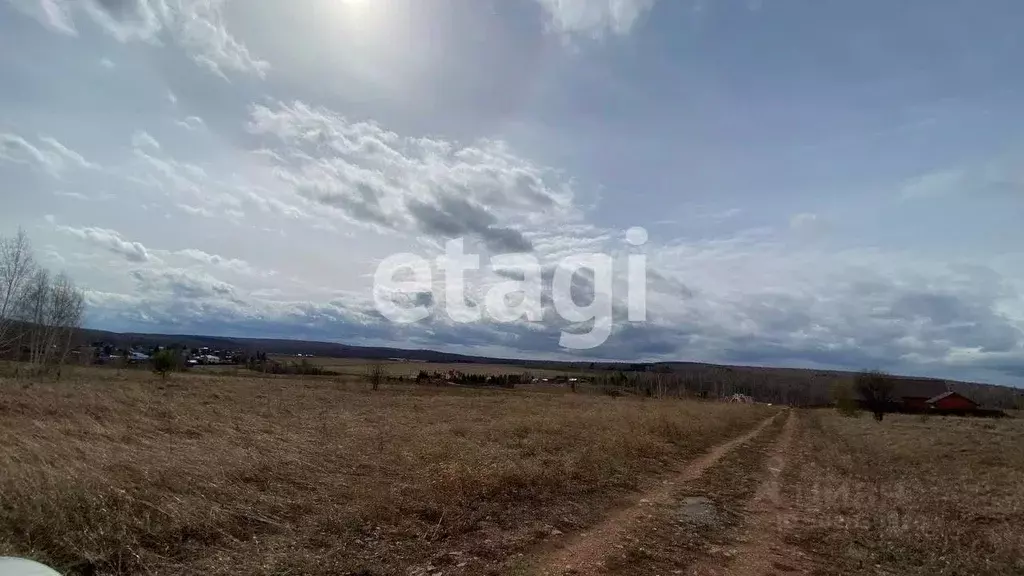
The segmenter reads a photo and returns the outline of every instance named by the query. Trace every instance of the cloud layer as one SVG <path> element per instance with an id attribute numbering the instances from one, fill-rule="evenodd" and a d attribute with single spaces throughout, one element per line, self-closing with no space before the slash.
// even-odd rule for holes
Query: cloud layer
<path id="1" fill-rule="evenodd" d="M 627 35 L 654 6 L 657 0 L 536 0 L 550 17 L 551 25 L 560 32 L 571 35 L 581 35 L 593 38 L 600 38 L 608 34 Z"/>
<path id="2" fill-rule="evenodd" d="M 572 196 L 570 189 L 550 172 L 514 155 L 502 142 L 484 140 L 465 147 L 440 139 L 403 137 L 372 123 L 353 122 L 333 112 L 299 103 L 252 107 L 249 131 L 265 138 L 267 157 L 273 161 L 276 176 L 302 197 L 357 224 L 378 227 L 441 239 L 474 237 L 495 253 L 531 251 L 534 247 L 521 228 L 548 218 L 570 216 Z"/>
<path id="3" fill-rule="evenodd" d="M 122 43 L 135 42 L 158 44 L 165 40 L 171 40 L 186 50 L 197 64 L 226 79 L 226 72 L 240 72 L 261 77 L 266 74 L 269 64 L 253 55 L 227 31 L 224 24 L 223 11 L 224 0 L 6 0 L 12 6 L 35 19 L 52 30 L 69 35 L 77 35 L 80 22 L 86 19 Z"/>
<path id="4" fill-rule="evenodd" d="M 339 7 L 337 2 L 281 4 L 215 0 L 0 0 L 0 175 L 4 185 L 0 233 L 25 226 L 47 264 L 67 269 L 88 292 L 90 325 L 107 329 L 307 338 L 508 356 L 633 360 L 667 359 L 894 371 L 1024 384 L 1024 234 L 1019 225 L 1020 177 L 1018 51 L 992 39 L 1013 37 L 1019 14 L 968 13 L 953 4 L 923 15 L 908 7 L 905 22 L 867 2 L 840 11 L 828 2 L 797 11 L 739 0 L 711 3 L 644 0 L 512 0 L 495 4 L 392 0 Z M 483 265 L 467 277 L 467 306 L 480 306 L 492 287 L 524 276 L 508 264 L 492 266 L 494 256 L 518 252 L 536 259 L 541 269 L 542 320 L 456 322 L 446 312 L 443 247 L 458 239 Z M 565 257 L 604 253 L 614 262 L 609 285 L 585 270 L 570 280 L 573 300 L 607 302 L 615 315 L 608 344 L 579 352 L 558 347 L 562 331 L 584 332 L 591 326 L 559 318 L 551 284 Z M 433 312 L 415 325 L 392 324 L 374 308 L 377 263 L 400 252 L 430 260 L 431 285 L 389 298 Z M 628 258 L 647 257 L 646 321 L 628 322 Z M 645 226 L 647 242 L 629 244 L 626 230 Z M 869 44 L 860 23 L 873 21 Z"/>

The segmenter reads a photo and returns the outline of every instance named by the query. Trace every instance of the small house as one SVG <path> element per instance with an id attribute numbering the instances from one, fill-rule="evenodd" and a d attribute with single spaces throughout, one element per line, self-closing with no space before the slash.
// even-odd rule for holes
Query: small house
<path id="1" fill-rule="evenodd" d="M 977 403 L 970 399 L 954 391 L 948 391 L 930 398 L 926 401 L 927 405 L 936 410 L 968 410 L 977 410 L 979 407 Z"/>

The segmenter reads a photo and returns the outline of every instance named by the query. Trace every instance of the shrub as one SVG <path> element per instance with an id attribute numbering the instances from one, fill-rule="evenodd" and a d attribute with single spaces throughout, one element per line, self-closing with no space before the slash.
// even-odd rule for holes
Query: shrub
<path id="1" fill-rule="evenodd" d="M 173 351 L 167 349 L 158 351 L 151 359 L 153 367 L 153 371 L 165 379 L 168 373 L 169 373 L 177 368 L 179 358 Z"/>
<path id="2" fill-rule="evenodd" d="M 382 363 L 373 363 L 367 369 L 367 379 L 370 381 L 372 390 L 378 390 L 381 383 L 386 377 L 386 372 Z"/>
<path id="3" fill-rule="evenodd" d="M 883 420 L 885 413 L 889 411 L 894 382 L 888 374 L 875 370 L 862 372 L 855 377 L 855 388 L 863 399 L 867 409 L 872 412 L 875 419 L 880 422 Z"/>
<path id="4" fill-rule="evenodd" d="M 837 410 L 842 416 L 847 417 L 855 418 L 859 417 L 861 412 L 859 403 L 856 397 L 856 393 L 851 382 L 837 382 L 833 387 L 832 392 L 834 404 Z"/>

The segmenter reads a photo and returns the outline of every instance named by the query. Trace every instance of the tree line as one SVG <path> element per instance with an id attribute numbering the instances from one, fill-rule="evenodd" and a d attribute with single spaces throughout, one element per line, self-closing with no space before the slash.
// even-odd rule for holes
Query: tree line
<path id="1" fill-rule="evenodd" d="M 0 357 L 27 363 L 20 368 L 34 374 L 59 373 L 71 352 L 75 334 L 81 325 L 84 312 L 84 294 L 64 272 L 54 273 L 37 263 L 30 241 L 22 229 L 13 236 L 0 236 Z"/>

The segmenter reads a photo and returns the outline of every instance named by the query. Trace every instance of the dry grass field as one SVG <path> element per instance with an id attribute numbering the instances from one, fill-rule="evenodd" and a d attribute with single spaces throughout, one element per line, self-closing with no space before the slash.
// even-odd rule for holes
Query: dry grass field
<path id="1" fill-rule="evenodd" d="M 161 379 L 142 370 L 82 369 L 56 383 L 0 378 L 0 554 L 36 558 L 70 574 L 335 574 L 360 576 L 665 574 L 757 576 L 768 574 L 877 575 L 1024 574 L 1024 421 L 890 415 L 880 424 L 867 417 L 845 418 L 830 410 L 781 410 L 777 407 L 571 393 L 565 386 L 485 389 L 388 384 L 373 392 L 365 381 L 348 377 L 229 376 L 199 371 Z"/>
<path id="2" fill-rule="evenodd" d="M 763 422 L 774 408 L 549 392 L 386 386 L 374 393 L 362 382 L 339 379 L 219 377 L 211 374 L 174 374 L 165 381 L 147 372 L 83 369 L 57 383 L 0 379 L 0 554 L 27 556 L 74 574 L 496 574 L 515 572 L 519 553 L 529 554 L 553 534 L 574 532 L 599 520 L 605 511 L 644 482 Z"/>
<path id="3" fill-rule="evenodd" d="M 789 411 L 784 425 L 778 417 L 762 432 L 724 456 L 700 475 L 672 485 L 667 496 L 641 498 L 629 522 L 621 522 L 615 544 L 600 549 L 601 562 L 575 571 L 566 566 L 549 567 L 541 574 L 687 575 L 698 576 L 833 575 L 837 576 L 1024 575 L 1024 422 L 1015 419 L 991 420 L 972 418 L 889 415 L 881 424 L 868 417 L 845 418 L 829 410 Z"/>
<path id="4" fill-rule="evenodd" d="M 889 415 L 881 425 L 866 417 L 857 419 L 843 418 L 829 411 L 815 411 L 807 416 L 796 464 L 786 476 L 785 492 L 793 507 L 781 519 L 788 522 L 789 539 L 807 552 L 829 559 L 820 568 L 821 574 L 955 575 L 1024 575 L 1024 421 L 1018 419 L 989 420 L 965 418 Z"/>
<path id="5" fill-rule="evenodd" d="M 378 362 L 370 362 L 364 359 L 352 358 L 335 358 L 309 357 L 303 358 L 291 356 L 271 355 L 272 359 L 282 362 L 308 361 L 331 371 L 350 376 L 363 376 L 372 365 L 381 364 L 389 376 L 396 377 L 414 378 L 422 370 L 431 373 L 437 372 L 458 371 L 468 375 L 501 375 L 505 374 L 518 375 L 526 373 L 538 378 L 553 378 L 559 376 L 589 374 L 589 371 L 571 370 L 573 371 L 530 368 L 515 365 L 476 363 L 446 363 L 392 360 L 385 360 Z M 602 375 L 608 372 L 597 372 Z"/>

